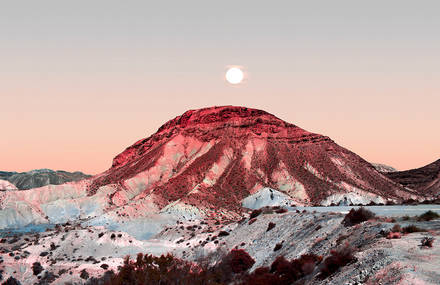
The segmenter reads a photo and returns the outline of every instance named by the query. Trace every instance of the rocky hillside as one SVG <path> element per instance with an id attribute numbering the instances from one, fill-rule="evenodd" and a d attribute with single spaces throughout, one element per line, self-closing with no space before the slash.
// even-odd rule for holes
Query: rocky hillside
<path id="1" fill-rule="evenodd" d="M 298 259 L 303 254 L 318 256 L 320 261 L 307 269 L 299 264 L 295 272 L 288 267 L 283 272 L 293 280 L 298 280 L 300 284 L 439 284 L 440 248 L 436 239 L 433 247 L 421 246 L 421 241 L 426 237 L 436 238 L 440 233 L 440 220 L 424 221 L 401 219 L 393 219 L 377 217 L 353 226 L 344 225 L 345 215 L 338 213 L 319 213 L 303 211 L 287 211 L 277 207 L 264 209 L 257 214 L 246 215 L 242 221 L 226 224 L 216 224 L 200 220 L 181 221 L 168 226 L 148 241 L 140 240 L 122 231 L 115 231 L 100 227 L 85 226 L 77 223 L 63 224 L 39 233 L 11 233 L 0 235 L 1 250 L 0 265 L 4 279 L 14 278 L 25 284 L 66 284 L 104 284 L 91 281 L 92 278 L 100 278 L 109 270 L 117 272 L 128 254 L 134 261 L 139 253 L 158 255 L 169 253 L 186 261 L 198 261 L 202 260 L 216 262 L 226 260 L 225 254 L 235 249 L 243 250 L 250 255 L 253 260 L 249 272 L 257 276 L 261 275 L 262 267 L 272 268 L 275 261 L 281 257 L 291 260 Z M 277 282 L 248 282 L 244 284 L 293 284 Z M 400 234 L 397 229 L 401 230 L 410 225 L 415 230 Z M 340 262 L 341 255 L 344 251 L 349 258 L 348 262 Z M 184 283 L 187 284 L 230 284 L 230 282 L 212 283 Z M 389 231 L 394 231 L 395 237 L 389 240 Z M 124 281 L 116 284 L 144 284 Z M 331 269 L 330 274 L 322 276 L 326 269 Z M 305 274 L 293 274 L 299 270 L 304 270 Z M 231 269 L 223 274 L 232 274 Z"/>
<path id="2" fill-rule="evenodd" d="M 154 234 L 162 225 L 182 218 L 209 217 L 216 219 L 239 219 L 243 212 L 242 201 L 249 197 L 265 196 L 264 188 L 274 189 L 290 202 L 296 205 L 314 205 L 347 204 L 385 203 L 388 199 L 398 202 L 404 199 L 423 199 L 424 197 L 395 183 L 380 173 L 369 163 L 357 155 L 338 145 L 326 136 L 311 133 L 261 110 L 239 107 L 225 106 L 188 111 L 164 124 L 155 134 L 137 142 L 115 157 L 110 169 L 94 177 L 75 183 L 70 183 L 57 186 L 47 186 L 23 192 L 12 191 L 0 193 L 0 227 L 19 226 L 31 223 L 57 223 L 79 218 L 92 219 L 95 224 L 112 224 L 116 227 L 128 227 L 129 223 L 138 234 Z M 133 222 L 139 218 L 145 226 L 145 231 Z"/>
<path id="3" fill-rule="evenodd" d="M 404 186 L 418 191 L 420 194 L 425 195 L 437 196 L 440 195 L 440 158 L 439 160 L 420 168 L 410 170 L 394 172 L 384 173 L 387 177 L 396 182 Z"/>
<path id="4" fill-rule="evenodd" d="M 17 173 L 19 172 L 12 172 L 0 171 L 0 179 L 6 180 L 10 182 L 16 186 L 19 190 L 23 190 L 35 188 L 44 186 L 49 185 L 58 185 L 73 181 L 77 181 L 91 177 L 91 176 L 78 171 L 74 172 L 70 172 L 59 170 L 56 171 L 48 169 L 37 169 L 32 171 Z"/>
<path id="5" fill-rule="evenodd" d="M 155 134 L 148 138 L 140 140 L 114 158 L 112 168 L 95 178 L 90 188 L 91 195 L 101 186 L 111 183 L 120 183 L 124 188 L 140 185 L 139 190 L 148 195 L 154 192 L 155 196 L 160 196 L 165 203 L 178 200 L 183 203 L 194 204 L 204 201 L 210 205 L 225 207 L 238 204 L 243 198 L 264 187 L 270 187 L 284 192 L 301 204 L 324 204 L 332 202 L 347 193 L 353 193 L 378 202 L 388 198 L 409 197 L 412 193 L 393 183 L 380 174 L 367 162 L 355 154 L 341 147 L 325 136 L 308 132 L 292 124 L 286 122 L 264 111 L 240 107 L 227 106 L 188 111 L 163 125 Z"/>

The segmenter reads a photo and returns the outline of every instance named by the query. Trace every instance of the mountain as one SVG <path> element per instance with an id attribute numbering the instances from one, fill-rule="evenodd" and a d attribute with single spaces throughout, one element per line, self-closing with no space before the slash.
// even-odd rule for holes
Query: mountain
<path id="1" fill-rule="evenodd" d="M 264 187 L 268 187 L 282 191 L 301 204 L 328 204 L 344 194 L 349 193 L 367 197 L 366 199 L 380 200 L 411 195 L 413 194 L 396 185 L 375 170 L 373 166 L 355 154 L 341 147 L 325 136 L 308 132 L 292 124 L 286 122 L 264 111 L 241 107 L 226 106 L 189 111 L 166 123 L 152 136 L 137 142 L 115 157 L 111 169 L 94 178 L 90 189 L 91 195 L 98 187 L 112 183 L 119 183 L 125 188 L 139 185 L 142 192 L 147 195 L 152 193 L 161 197 L 163 202 L 178 201 L 192 204 L 205 203 L 222 207 L 238 204 L 243 198 Z"/>
<path id="2" fill-rule="evenodd" d="M 263 197 L 268 204 L 267 198 L 275 197 L 284 203 L 288 201 L 296 205 L 312 205 L 384 203 L 390 200 L 397 202 L 407 199 L 424 199 L 421 195 L 392 181 L 379 172 L 369 163 L 357 155 L 333 142 L 329 137 L 312 133 L 284 121 L 264 111 L 242 107 L 224 106 L 188 111 L 164 124 L 155 134 L 137 142 L 115 157 L 111 169 L 88 179 L 56 186 L 52 185 L 25 191 L 0 192 L 0 228 L 21 226 L 31 223 L 58 223 L 74 219 L 87 219 L 95 225 L 99 224 L 128 231 L 134 235 L 151 235 L 161 229 L 162 225 L 181 219 L 208 217 L 219 220 L 241 218 L 243 211 L 242 203 L 260 205 L 254 200 Z"/>
<path id="3" fill-rule="evenodd" d="M 92 176 L 88 175 L 81 172 L 70 172 L 59 170 L 56 171 L 48 169 L 38 169 L 36 170 L 30 170 L 32 171 L 17 173 L 19 172 L 10 172 L 0 171 L 0 179 L 6 180 L 10 182 L 15 185 L 18 189 L 23 190 L 40 187 L 47 185 L 57 185 L 72 181 L 78 181 Z"/>
<path id="4" fill-rule="evenodd" d="M 429 195 L 438 196 L 440 193 L 440 158 L 439 160 L 420 168 L 410 170 L 394 172 L 390 173 L 384 173 L 387 177 L 396 182 L 406 187 L 416 190 L 423 195 Z"/>
<path id="5" fill-rule="evenodd" d="M 383 164 L 376 163 L 372 163 L 372 164 L 375 168 L 378 171 L 384 173 L 393 172 L 397 172 L 398 170 L 390 166 Z"/>

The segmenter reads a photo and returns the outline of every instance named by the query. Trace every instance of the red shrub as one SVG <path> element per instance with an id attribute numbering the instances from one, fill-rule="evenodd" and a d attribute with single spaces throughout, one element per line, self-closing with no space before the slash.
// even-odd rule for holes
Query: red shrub
<path id="1" fill-rule="evenodd" d="M 285 213 L 289 211 L 285 208 L 279 208 L 281 209 L 277 209 L 275 212 L 279 214 Z"/>
<path id="2" fill-rule="evenodd" d="M 407 226 L 403 228 L 402 229 L 402 233 L 407 234 L 407 233 L 422 232 L 426 232 L 427 230 L 423 228 L 420 228 L 412 224 Z"/>
<path id="3" fill-rule="evenodd" d="M 226 258 L 227 262 L 229 262 L 232 272 L 236 273 L 240 273 L 248 270 L 252 267 L 255 262 L 255 261 L 247 252 L 242 249 L 233 249 L 231 251 Z"/>
<path id="4" fill-rule="evenodd" d="M 189 262 L 181 260 L 169 254 L 158 257 L 150 255 L 144 255 L 140 252 L 137 257 L 136 261 L 131 261 L 128 255 L 125 259 L 124 263 L 119 272 L 112 277 L 108 284 L 115 285 L 138 284 L 175 284 L 176 281 L 180 284 L 197 284 L 193 282 L 195 281 L 201 271 L 198 267 Z"/>
<path id="5" fill-rule="evenodd" d="M 399 232 L 390 232 L 388 233 L 386 238 L 389 239 L 400 239 L 401 237 L 401 233 Z"/>
<path id="6" fill-rule="evenodd" d="M 271 230 L 272 229 L 276 226 L 276 224 L 272 222 L 269 222 L 268 227 L 266 231 L 266 232 Z"/>
<path id="7" fill-rule="evenodd" d="M 307 275 L 311 274 L 314 270 L 316 265 L 321 262 L 322 258 L 313 254 L 308 254 L 300 256 L 300 258 L 289 261 L 282 256 L 277 257 L 271 266 L 270 271 L 279 278 L 279 284 L 290 284 L 302 278 Z"/>
<path id="8" fill-rule="evenodd" d="M 253 218 L 249 220 L 248 225 L 250 225 L 254 223 L 257 219 L 255 218 Z"/>
<path id="9" fill-rule="evenodd" d="M 258 210 L 253 210 L 250 215 L 250 219 L 256 218 L 258 216 L 262 213 L 262 209 L 256 209 Z"/>
<path id="10" fill-rule="evenodd" d="M 337 250 L 331 250 L 330 254 L 324 261 L 322 266 L 320 270 L 321 272 L 321 278 L 325 278 L 329 276 L 338 270 L 342 267 L 353 261 L 355 261 L 355 257 L 353 255 L 353 249 L 347 245 L 346 246 L 341 248 Z"/>
<path id="11" fill-rule="evenodd" d="M 281 284 L 281 280 L 280 279 L 277 275 L 270 273 L 269 268 L 265 267 L 261 267 L 256 269 L 253 273 L 245 277 L 245 281 L 241 284 L 244 285 L 277 285 Z"/>
<path id="12" fill-rule="evenodd" d="M 376 215 L 363 207 L 361 207 L 357 209 L 352 208 L 348 214 L 347 214 L 342 222 L 345 226 L 352 226 L 368 220 L 374 217 Z"/>
<path id="13" fill-rule="evenodd" d="M 277 243 L 274 248 L 273 250 L 276 251 L 280 250 L 282 248 L 283 244 L 281 243 Z"/>

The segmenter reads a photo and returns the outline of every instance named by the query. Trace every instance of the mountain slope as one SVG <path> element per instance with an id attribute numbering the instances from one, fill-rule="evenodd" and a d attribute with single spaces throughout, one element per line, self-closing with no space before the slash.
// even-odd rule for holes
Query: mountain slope
<path id="1" fill-rule="evenodd" d="M 47 185 L 57 185 L 62 184 L 67 182 L 76 181 L 91 177 L 91 176 L 78 171 L 76 172 L 70 172 L 59 170 L 56 171 L 48 169 L 38 169 L 34 170 L 20 173 L 16 172 L 10 172 L 0 171 L 0 179 L 6 180 L 10 182 L 15 185 L 18 189 L 23 190 L 40 187 Z"/>
<path id="2" fill-rule="evenodd" d="M 390 173 L 385 173 L 385 175 L 394 181 L 406 187 L 416 190 L 423 195 L 440 195 L 440 158 L 439 160 L 420 168 L 409 170 Z"/>
<path id="3" fill-rule="evenodd" d="M 382 203 L 389 199 L 396 201 L 409 198 L 422 199 L 419 195 L 393 182 L 377 171 L 372 165 L 353 153 L 341 147 L 325 136 L 311 133 L 261 110 L 239 107 L 225 106 L 188 111 L 163 125 L 157 132 L 148 138 L 140 140 L 115 157 L 111 169 L 84 181 L 56 186 L 48 186 L 18 193 L 14 191 L 0 194 L 0 227 L 47 221 L 52 223 L 81 218 L 93 219 L 94 223 L 121 226 L 121 221 L 128 223 L 138 219 L 148 221 L 148 230 L 174 219 L 188 219 L 202 217 L 238 219 L 243 211 L 242 200 L 266 187 L 279 191 L 290 197 L 291 201 L 298 205 L 328 205 L 332 203 L 368 203 L 372 201 Z"/>
<path id="4" fill-rule="evenodd" d="M 387 198 L 407 196 L 411 194 L 393 183 L 380 174 L 367 162 L 355 154 L 337 145 L 328 137 L 308 132 L 292 124 L 287 123 L 266 112 L 247 108 L 227 106 L 188 111 L 184 114 L 166 123 L 152 136 L 137 142 L 114 158 L 112 168 L 95 178 L 90 189 L 92 195 L 98 187 L 111 183 L 121 183 L 125 187 L 133 187 L 135 177 L 147 177 L 148 184 L 142 184 L 142 189 L 137 189 L 148 195 L 153 192 L 168 201 L 182 200 L 191 204 L 201 201 L 224 207 L 237 203 L 246 196 L 264 187 L 281 190 L 302 204 L 320 204 L 331 195 L 352 192 L 367 196 L 372 195 Z"/>

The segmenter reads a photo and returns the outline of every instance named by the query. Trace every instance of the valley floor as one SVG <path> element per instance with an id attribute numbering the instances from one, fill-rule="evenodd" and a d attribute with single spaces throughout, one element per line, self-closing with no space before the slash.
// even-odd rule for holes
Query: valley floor
<path id="1" fill-rule="evenodd" d="M 405 221 L 401 219 L 376 218 L 354 226 L 345 226 L 341 223 L 345 215 L 338 213 L 328 213 L 294 211 L 278 213 L 272 209 L 268 209 L 252 220 L 248 218 L 236 223 L 226 225 L 216 224 L 210 221 L 183 221 L 167 227 L 147 241 L 138 240 L 124 232 L 112 232 L 103 227 L 83 226 L 79 224 L 68 224 L 60 225 L 41 233 L 29 233 L 5 236 L 0 241 L 0 267 L 3 282 L 12 276 L 23 284 L 64 284 L 68 282 L 75 284 L 84 284 L 92 277 L 100 277 L 108 270 L 117 270 L 126 255 L 134 257 L 140 252 L 158 255 L 168 252 L 187 260 L 197 260 L 204 256 L 216 259 L 217 253 L 235 248 L 244 249 L 256 261 L 251 270 L 264 266 L 269 266 L 280 254 L 289 259 L 296 258 L 303 254 L 312 253 L 324 257 L 328 256 L 330 251 L 341 246 L 349 246 L 353 249 L 356 260 L 325 279 L 318 278 L 318 269 L 303 280 L 304 284 L 440 284 L 440 220 L 421 222 L 413 220 Z M 404 234 L 398 239 L 386 239 L 386 234 L 396 223 L 403 227 L 412 224 L 429 231 Z M 432 248 L 419 246 L 424 237 L 437 237 Z M 273 224 L 269 230 L 269 222 Z"/>

